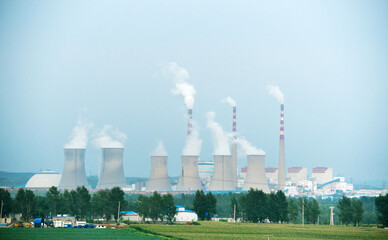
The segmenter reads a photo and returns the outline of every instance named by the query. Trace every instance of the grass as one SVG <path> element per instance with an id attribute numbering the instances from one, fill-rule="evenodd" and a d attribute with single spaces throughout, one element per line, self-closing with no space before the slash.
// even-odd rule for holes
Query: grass
<path id="1" fill-rule="evenodd" d="M 145 231 L 158 233 L 167 236 L 172 236 L 177 238 L 186 239 L 202 240 L 203 239 L 220 239 L 224 240 L 233 239 L 268 239 L 267 235 L 270 235 L 270 240 L 281 239 L 308 239 L 312 240 L 319 239 L 347 239 L 351 240 L 366 239 L 388 239 L 388 230 L 367 227 L 339 226 L 317 225 L 305 225 L 305 226 L 290 224 L 265 224 L 243 223 L 204 222 L 201 222 L 201 225 L 193 225 L 189 226 L 181 225 L 140 225 L 140 228 L 145 230 Z"/>
<path id="2" fill-rule="evenodd" d="M 46 228 L 39 229 L 31 228 L 0 228 L 0 239 L 3 240 L 34 239 L 39 240 L 51 239 L 60 240 L 68 240 L 72 239 L 81 240 L 87 240 L 91 239 L 96 240 L 112 240 L 121 239 L 142 240 L 146 240 L 161 239 L 161 238 L 154 236 L 145 235 L 137 232 L 114 229 L 68 229 L 64 228 L 60 229 Z"/>

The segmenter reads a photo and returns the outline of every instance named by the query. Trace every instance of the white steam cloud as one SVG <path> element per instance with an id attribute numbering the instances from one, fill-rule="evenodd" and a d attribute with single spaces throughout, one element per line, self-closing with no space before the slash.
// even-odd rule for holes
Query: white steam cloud
<path id="1" fill-rule="evenodd" d="M 69 142 L 65 144 L 64 148 L 86 148 L 88 140 L 88 133 L 93 124 L 89 122 L 85 119 L 81 117 L 78 118 L 77 124 L 72 130 L 71 136 L 69 138 Z"/>
<path id="2" fill-rule="evenodd" d="M 218 123 L 214 121 L 216 113 L 212 112 L 208 112 L 207 115 L 207 127 L 211 130 L 213 139 L 214 150 L 213 154 L 216 155 L 230 155 L 229 141 L 229 137 L 228 136 L 223 130 L 222 126 Z"/>
<path id="3" fill-rule="evenodd" d="M 198 125 L 197 125 L 196 121 L 192 120 L 192 127 L 191 134 L 187 136 L 186 142 L 182 152 L 182 155 L 187 156 L 199 156 L 199 155 L 201 151 L 202 144 L 202 140 L 199 137 Z"/>
<path id="4" fill-rule="evenodd" d="M 222 100 L 223 103 L 228 103 L 230 106 L 235 107 L 236 107 L 236 103 L 234 99 L 230 97 L 228 97 Z"/>
<path id="5" fill-rule="evenodd" d="M 278 100 L 280 104 L 283 104 L 284 102 L 284 96 L 279 87 L 277 86 L 268 86 L 268 93 L 274 97 Z"/>
<path id="6" fill-rule="evenodd" d="M 189 78 L 189 74 L 187 70 L 181 67 L 179 67 L 177 63 L 173 62 L 171 62 L 166 65 L 163 69 L 163 74 L 169 77 L 173 78 L 175 84 L 175 88 L 170 91 L 174 95 L 182 95 L 184 98 L 184 102 L 186 106 L 188 109 L 192 109 L 195 101 L 194 95 L 196 94 L 196 90 L 195 90 L 194 86 L 188 83 L 187 80 Z"/>
<path id="7" fill-rule="evenodd" d="M 153 156 L 166 156 L 168 155 L 166 151 L 162 141 L 159 141 L 157 147 L 153 150 L 152 155 Z"/>
<path id="8" fill-rule="evenodd" d="M 98 133 L 93 141 L 95 147 L 100 148 L 123 148 L 124 146 L 124 142 L 127 138 L 127 136 L 123 133 L 117 130 L 118 129 L 114 129 L 109 125 L 105 125 L 102 130 Z"/>
<path id="9" fill-rule="evenodd" d="M 245 155 L 265 155 L 265 153 L 262 149 L 258 149 L 246 140 L 247 139 L 241 138 L 237 138 L 236 142 L 238 143 Z"/>

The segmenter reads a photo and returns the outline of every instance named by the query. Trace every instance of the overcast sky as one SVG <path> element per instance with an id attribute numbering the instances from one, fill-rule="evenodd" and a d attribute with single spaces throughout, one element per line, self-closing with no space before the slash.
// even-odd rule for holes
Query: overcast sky
<path id="1" fill-rule="evenodd" d="M 63 168 L 63 150 L 80 115 L 92 122 L 86 154 L 86 174 L 97 174 L 97 160 L 101 152 L 91 143 L 97 132 L 107 124 L 126 134 L 124 157 L 125 175 L 129 177 L 148 177 L 150 169 L 150 154 L 161 139 L 168 153 L 169 176 L 179 176 L 181 164 L 180 158 L 187 133 L 186 109 L 182 97 L 172 95 L 173 80 L 162 74 L 163 66 L 174 61 L 191 75 L 187 81 L 196 89 L 193 117 L 198 123 L 202 142 L 201 161 L 212 160 L 213 146 L 211 133 L 206 124 L 206 112 L 215 111 L 216 119 L 228 133 L 232 128 L 232 108 L 220 100 L 230 95 L 237 103 L 237 133 L 266 152 L 266 166 L 277 166 L 279 137 L 280 104 L 267 93 L 267 85 L 278 85 L 285 96 L 285 123 L 286 167 L 301 166 L 309 168 L 320 166 L 332 167 L 335 174 L 343 174 L 354 181 L 388 180 L 388 94 L 388 1 L 148 1 L 8 1 L 0 0 L 0 170 L 16 172 L 37 172 L 41 169 L 49 169 L 61 172 Z M 246 158 L 240 155 L 238 162 L 241 168 L 246 165 Z"/>

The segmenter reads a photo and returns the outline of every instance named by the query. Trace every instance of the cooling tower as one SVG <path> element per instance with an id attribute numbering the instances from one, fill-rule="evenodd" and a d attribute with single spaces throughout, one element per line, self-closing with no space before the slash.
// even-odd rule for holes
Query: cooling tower
<path id="1" fill-rule="evenodd" d="M 284 190 L 286 180 L 285 163 L 285 159 L 284 140 L 284 104 L 281 104 L 281 110 L 280 129 L 280 133 L 279 152 L 279 157 L 278 168 L 279 166 L 278 175 L 278 190 Z"/>
<path id="2" fill-rule="evenodd" d="M 168 176 L 167 167 L 167 156 L 151 156 L 151 170 L 149 179 L 147 183 L 146 188 L 147 190 L 158 191 L 167 191 L 171 190 L 171 188 Z"/>
<path id="3" fill-rule="evenodd" d="M 233 110 L 233 134 L 232 151 L 232 167 L 233 179 L 234 187 L 237 188 L 237 158 L 236 141 L 236 108 L 234 105 Z"/>
<path id="4" fill-rule="evenodd" d="M 192 130 L 192 109 L 188 109 L 188 135 L 190 135 Z"/>
<path id="5" fill-rule="evenodd" d="M 200 181 L 198 170 L 198 160 L 199 156 L 182 156 L 182 170 L 180 178 L 177 186 L 177 190 L 180 191 L 194 191 L 202 189 L 202 187 Z"/>
<path id="6" fill-rule="evenodd" d="M 233 176 L 232 159 L 231 155 L 215 155 L 213 156 L 214 162 L 214 170 L 212 179 L 209 188 L 210 191 L 234 191 L 236 188 L 233 180 Z"/>
<path id="7" fill-rule="evenodd" d="M 121 188 L 127 187 L 127 186 L 124 174 L 123 165 L 123 154 L 124 148 L 101 148 L 102 152 L 102 167 L 96 189 L 110 189 L 117 186 Z"/>
<path id="8" fill-rule="evenodd" d="M 87 188 L 91 188 L 87 181 L 85 170 L 84 162 L 85 154 L 85 149 L 76 149 L 64 148 L 64 167 L 61 179 L 58 188 L 63 189 L 76 189 L 77 187 L 84 186 Z"/>
<path id="9" fill-rule="evenodd" d="M 248 165 L 247 166 L 247 171 L 245 180 L 244 185 L 242 189 L 245 190 L 249 190 L 250 188 L 262 190 L 263 192 L 268 193 L 270 192 L 266 178 L 265 171 L 265 155 L 248 155 L 247 158 Z"/>

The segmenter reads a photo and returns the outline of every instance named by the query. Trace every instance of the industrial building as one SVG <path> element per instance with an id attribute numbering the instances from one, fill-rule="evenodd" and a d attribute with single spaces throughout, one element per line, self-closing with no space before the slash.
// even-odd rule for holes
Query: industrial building
<path id="1" fill-rule="evenodd" d="M 214 167 L 214 162 L 204 161 L 199 161 L 198 164 L 198 169 L 199 175 L 201 182 L 202 186 L 206 187 L 204 188 L 206 189 L 209 187 L 212 175 L 213 175 Z"/>
<path id="2" fill-rule="evenodd" d="M 326 183 L 332 180 L 333 180 L 333 170 L 332 168 L 322 167 L 314 167 L 312 173 L 312 178 L 315 179 L 316 183 L 319 185 Z"/>
<path id="3" fill-rule="evenodd" d="M 292 182 L 293 185 L 303 185 L 303 181 L 307 180 L 307 168 L 301 167 L 290 167 L 292 168 L 288 168 L 287 177 L 290 182 Z"/>
<path id="4" fill-rule="evenodd" d="M 36 174 L 31 177 L 28 181 L 25 186 L 25 188 L 36 189 L 47 189 L 53 186 L 58 187 L 62 176 L 61 174 L 51 171 L 43 171 L 41 172 Z"/>
<path id="5" fill-rule="evenodd" d="M 269 184 L 273 185 L 277 185 L 278 183 L 278 168 L 276 167 L 269 167 L 265 168 L 265 170 L 266 178 Z"/>

